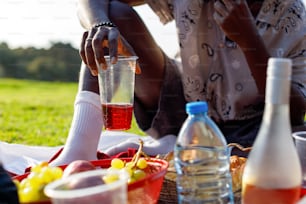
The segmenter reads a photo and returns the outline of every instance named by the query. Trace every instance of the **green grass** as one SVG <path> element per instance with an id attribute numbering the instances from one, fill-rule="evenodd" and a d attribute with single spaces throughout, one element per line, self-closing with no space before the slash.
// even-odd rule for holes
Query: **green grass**
<path id="1" fill-rule="evenodd" d="M 45 82 L 24 80 L 8 79 L 0 78 L 0 141 L 12 143 L 34 145 L 55 146 L 64 144 L 69 130 L 73 114 L 73 105 L 78 86 L 78 83 Z M 143 134 L 137 126 L 134 119 L 133 120 L 132 128 L 128 132 Z"/>
<path id="2" fill-rule="evenodd" d="M 73 114 L 73 105 L 78 85 L 77 83 L 46 82 L 25 80 L 7 79 L 0 78 L 0 141 L 22 144 L 51 146 L 64 145 L 70 126 Z M 131 132 L 142 135 L 145 134 L 139 130 L 133 117 L 132 128 L 127 132 Z"/>

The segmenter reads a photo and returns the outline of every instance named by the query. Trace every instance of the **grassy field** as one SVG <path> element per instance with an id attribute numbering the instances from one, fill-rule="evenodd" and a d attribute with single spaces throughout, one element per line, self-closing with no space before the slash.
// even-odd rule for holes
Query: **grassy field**
<path id="1" fill-rule="evenodd" d="M 0 78 L 0 141 L 12 143 L 35 145 L 55 146 L 65 144 L 73 114 L 73 105 L 77 89 L 77 83 L 45 82 L 24 80 L 6 79 Z M 133 127 L 129 132 L 141 133 L 133 118 Z"/>
<path id="2" fill-rule="evenodd" d="M 77 89 L 77 83 L 46 82 L 10 79 L 6 79 L 0 78 L 0 141 L 23 144 L 53 146 L 65 144 L 73 114 L 73 105 Z M 136 125 L 134 117 L 132 127 L 128 132 L 143 134 Z"/>

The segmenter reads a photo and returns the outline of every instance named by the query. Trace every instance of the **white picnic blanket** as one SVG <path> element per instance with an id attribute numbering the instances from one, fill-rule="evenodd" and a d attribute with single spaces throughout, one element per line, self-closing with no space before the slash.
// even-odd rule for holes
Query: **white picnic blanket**
<path id="1" fill-rule="evenodd" d="M 0 141 L 0 160 L 3 164 L 5 169 L 13 173 L 18 174 L 23 174 L 25 169 L 29 166 L 36 164 L 42 161 L 49 161 L 51 158 L 62 146 L 51 147 L 43 146 L 33 146 L 18 144 L 13 144 Z M 103 151 L 112 146 L 116 146 L 122 142 L 129 140 L 133 140 L 138 141 L 138 138 L 141 138 L 145 143 L 151 143 L 157 141 L 152 138 L 148 136 L 140 136 L 133 134 L 122 132 L 110 132 L 106 131 L 101 135 L 100 140 L 98 146 L 98 150 Z"/>
<path id="2" fill-rule="evenodd" d="M 62 146 L 51 147 L 43 146 L 33 146 L 18 144 L 13 144 L 0 141 L 0 160 L 3 164 L 6 170 L 19 175 L 24 174 L 24 170 L 28 167 L 32 165 L 36 164 L 42 161 L 47 161 L 51 159 L 51 158 Z M 137 142 L 140 137 L 143 140 L 145 144 L 153 144 L 157 141 L 149 136 L 140 136 L 133 134 L 121 132 L 106 132 L 101 135 L 100 140 L 98 146 L 98 150 L 102 151 L 107 149 L 112 146 L 117 146 L 124 142 L 128 140 Z M 175 140 L 175 136 L 168 137 L 169 143 L 173 143 Z M 304 198 L 299 201 L 298 204 L 306 204 L 306 195 Z"/>

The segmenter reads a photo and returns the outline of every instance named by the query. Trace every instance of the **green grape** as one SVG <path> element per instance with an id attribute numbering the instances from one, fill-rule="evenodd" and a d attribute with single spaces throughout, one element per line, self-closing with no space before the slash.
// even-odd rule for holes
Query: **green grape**
<path id="1" fill-rule="evenodd" d="M 30 179 L 27 178 L 23 179 L 20 183 L 20 188 L 23 189 L 29 186 L 30 185 L 28 181 Z"/>
<path id="2" fill-rule="evenodd" d="M 52 167 L 48 166 L 48 163 L 44 162 L 42 162 L 42 163 L 32 167 L 31 170 L 30 174 L 20 182 L 18 180 L 14 181 L 16 184 L 18 191 L 19 198 L 21 203 L 31 202 L 35 202 L 47 199 L 47 198 L 44 194 L 43 190 L 45 186 L 49 183 L 62 177 L 63 171 L 61 168 L 57 167 Z"/>
<path id="3" fill-rule="evenodd" d="M 111 172 L 111 170 L 115 170 L 124 168 L 124 169 L 128 174 L 129 175 L 128 184 L 130 184 L 145 177 L 146 175 L 145 171 L 142 170 L 148 167 L 148 165 L 147 160 L 144 158 L 139 158 L 138 161 L 132 162 L 133 161 L 127 162 L 125 163 L 123 160 L 116 158 L 111 161 L 111 166 L 108 168 Z M 108 175 L 103 178 L 106 184 L 107 183 L 108 183 L 116 181 L 118 179 L 117 177 L 113 177 L 113 175 Z"/>
<path id="4" fill-rule="evenodd" d="M 104 176 L 103 177 L 104 182 L 108 184 L 109 183 L 115 182 L 115 181 L 119 180 L 119 176 L 116 174 L 108 174 Z"/>
<path id="5" fill-rule="evenodd" d="M 63 174 L 63 170 L 59 167 L 52 167 L 51 170 L 52 175 L 54 180 L 61 178 Z"/>
<path id="6" fill-rule="evenodd" d="M 39 166 L 43 167 L 47 166 L 48 168 L 49 165 L 47 161 L 44 161 L 40 163 Z"/>
<path id="7" fill-rule="evenodd" d="M 137 164 L 136 164 L 139 169 L 145 169 L 147 166 L 148 165 L 146 160 L 144 159 L 146 158 L 140 158 L 137 162 Z"/>
<path id="8" fill-rule="evenodd" d="M 133 171 L 131 167 L 126 166 L 124 169 L 128 174 L 130 178 L 133 174 Z"/>
<path id="9" fill-rule="evenodd" d="M 52 171 L 50 167 L 46 166 L 44 167 L 43 167 L 39 173 L 39 175 L 38 176 L 41 181 L 42 182 L 46 184 L 51 182 L 52 181 L 53 181 L 52 175 Z"/>
<path id="10" fill-rule="evenodd" d="M 145 177 L 146 175 L 146 174 L 143 170 L 137 169 L 133 172 L 133 178 L 135 178 L 135 180 L 139 180 Z"/>
<path id="11" fill-rule="evenodd" d="M 133 164 L 134 166 L 133 162 L 127 162 L 125 165 L 125 167 L 131 168 L 132 170 Z"/>
<path id="12" fill-rule="evenodd" d="M 132 177 L 131 176 L 128 180 L 128 184 L 130 184 L 136 181 L 136 179 Z"/>
<path id="13" fill-rule="evenodd" d="M 34 165 L 36 166 L 31 167 L 31 172 L 39 173 L 41 170 L 42 166 L 38 165 Z"/>
<path id="14" fill-rule="evenodd" d="M 124 168 L 125 164 L 123 163 L 125 162 L 120 159 L 116 158 L 114 159 L 112 159 L 111 163 L 111 167 L 118 169 L 120 169 Z"/>
<path id="15" fill-rule="evenodd" d="M 25 203 L 37 201 L 40 199 L 39 190 L 35 188 L 33 188 L 29 186 L 23 189 L 21 189 L 21 190 L 18 195 L 19 195 L 19 198 L 21 203 Z"/>
<path id="16" fill-rule="evenodd" d="M 42 188 L 40 187 L 44 185 L 44 184 L 42 180 L 40 179 L 38 174 L 34 175 L 33 175 L 29 177 L 27 177 L 27 186 L 29 186 L 36 189 Z"/>
<path id="17" fill-rule="evenodd" d="M 43 161 L 43 162 L 40 163 L 31 167 L 31 172 L 40 172 L 42 168 L 48 166 L 48 162 Z"/>

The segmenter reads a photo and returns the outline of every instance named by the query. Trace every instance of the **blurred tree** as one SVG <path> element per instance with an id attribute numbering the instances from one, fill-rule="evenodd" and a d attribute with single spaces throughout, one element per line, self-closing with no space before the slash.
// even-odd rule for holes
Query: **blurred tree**
<path id="1" fill-rule="evenodd" d="M 4 77 L 4 68 L 2 64 L 0 64 L 0 78 L 3 77 Z"/>
<path id="2" fill-rule="evenodd" d="M 10 49 L 6 43 L 0 43 L 0 77 L 22 78 L 26 78 L 38 80 L 59 81 L 78 81 L 78 76 L 79 68 L 81 61 L 80 56 L 79 58 L 78 50 L 74 48 L 69 44 L 58 42 L 54 42 L 49 49 L 38 49 L 34 47 L 22 48 Z"/>
<path id="3" fill-rule="evenodd" d="M 0 46 L 0 63 L 4 70 L 4 76 L 11 77 L 17 76 L 19 71 L 13 68 L 16 62 L 14 54 L 11 52 L 7 44 L 5 43 L 1 43 Z"/>
<path id="4" fill-rule="evenodd" d="M 62 70 L 65 69 L 63 61 L 59 61 L 51 57 L 47 57 L 41 56 L 43 57 L 36 57 L 32 62 L 28 64 L 27 69 L 28 72 L 30 77 L 29 78 L 33 79 L 51 81 L 53 80 L 58 81 L 65 81 L 64 76 L 62 76 Z"/>

